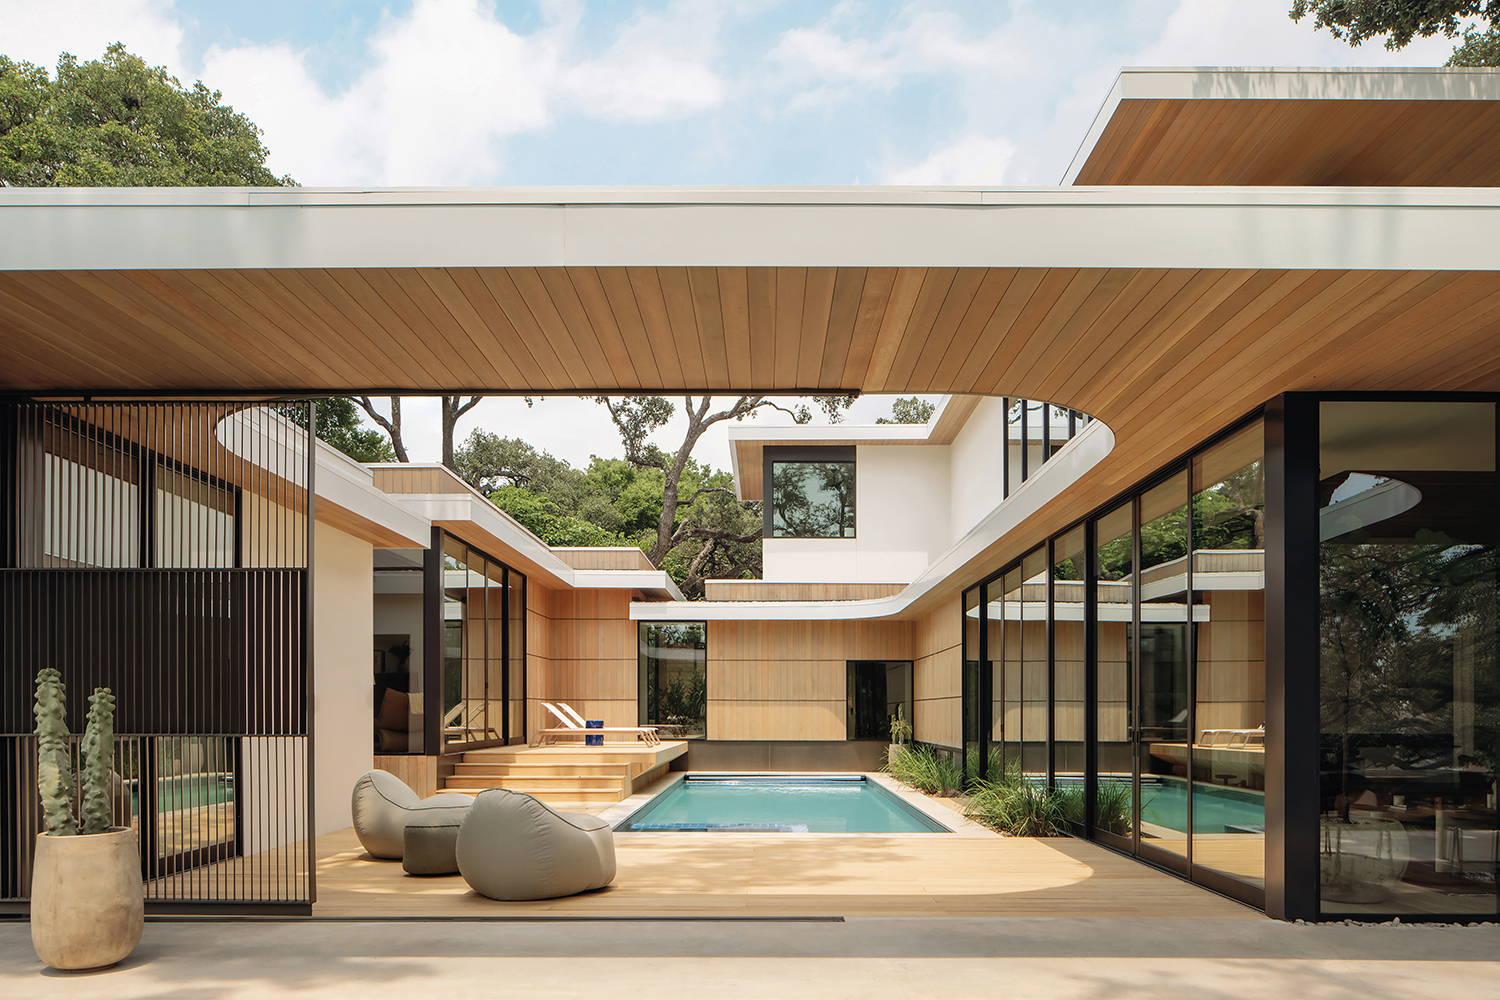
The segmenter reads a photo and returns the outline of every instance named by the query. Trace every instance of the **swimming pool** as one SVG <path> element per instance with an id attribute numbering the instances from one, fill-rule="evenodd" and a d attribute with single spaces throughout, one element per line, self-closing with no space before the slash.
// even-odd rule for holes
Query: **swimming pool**
<path id="1" fill-rule="evenodd" d="M 1195 833 L 1248 833 L 1257 828 L 1263 829 L 1265 822 L 1264 795 L 1249 791 L 1200 783 L 1195 784 L 1193 827 Z M 1162 777 L 1151 783 L 1143 781 L 1141 789 L 1142 800 L 1141 817 L 1143 821 L 1182 832 L 1186 822 L 1188 788 L 1185 779 Z"/>
<path id="2" fill-rule="evenodd" d="M 689 775 L 615 827 L 618 831 L 661 832 L 920 833 L 946 833 L 951 831 L 862 775 L 772 776 L 748 775 Z"/>
<path id="3" fill-rule="evenodd" d="M 211 772 L 198 774 L 164 777 L 157 779 L 156 812 L 161 813 L 196 807 L 232 803 L 235 799 L 233 774 Z M 136 781 L 129 781 L 132 800 L 132 816 L 140 813 L 139 789 Z"/>

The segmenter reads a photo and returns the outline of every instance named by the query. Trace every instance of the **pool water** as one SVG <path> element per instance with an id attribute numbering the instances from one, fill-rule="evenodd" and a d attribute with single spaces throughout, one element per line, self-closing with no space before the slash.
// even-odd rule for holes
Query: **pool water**
<path id="1" fill-rule="evenodd" d="M 1247 833 L 1244 827 L 1263 827 L 1265 823 L 1264 796 L 1246 791 L 1198 783 L 1194 800 L 1193 833 Z M 1141 817 L 1144 822 L 1183 832 L 1187 813 L 1187 783 L 1181 779 L 1164 778 L 1155 783 L 1143 783 Z"/>
<path id="2" fill-rule="evenodd" d="M 620 824 L 617 830 L 650 832 L 675 831 L 854 833 L 942 833 L 950 831 L 862 776 L 831 776 L 802 779 L 779 776 L 689 776 Z"/>
<path id="3" fill-rule="evenodd" d="M 234 802 L 234 783 L 217 773 L 207 773 L 182 776 L 165 777 L 157 779 L 157 813 Z M 140 813 L 139 790 L 132 781 L 132 816 Z"/>

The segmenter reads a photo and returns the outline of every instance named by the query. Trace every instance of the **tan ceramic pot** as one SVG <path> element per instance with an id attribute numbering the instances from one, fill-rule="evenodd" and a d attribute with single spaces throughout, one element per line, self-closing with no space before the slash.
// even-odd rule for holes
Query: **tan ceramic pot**
<path id="1" fill-rule="evenodd" d="M 34 951 L 47 966 L 66 971 L 79 971 L 112 966 L 130 955 L 141 939 L 144 921 L 143 888 L 136 831 L 128 827 L 119 827 L 102 834 L 70 836 L 37 835 L 30 905 L 30 924 Z"/>

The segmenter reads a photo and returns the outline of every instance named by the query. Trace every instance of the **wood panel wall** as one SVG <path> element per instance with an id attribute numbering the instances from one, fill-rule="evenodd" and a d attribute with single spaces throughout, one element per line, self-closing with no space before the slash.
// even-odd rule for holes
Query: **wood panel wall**
<path id="1" fill-rule="evenodd" d="M 385 467 L 372 469 L 374 486 L 388 494 L 451 494 L 468 492 L 468 486 L 442 466 L 410 466 L 401 468 Z"/>
<path id="2" fill-rule="evenodd" d="M 587 719 L 602 719 L 607 726 L 632 726 L 639 723 L 637 625 L 629 619 L 630 592 L 617 590 L 555 590 L 533 584 L 528 589 L 528 737 L 533 739 L 538 728 L 554 724 L 540 701 L 565 701 Z"/>
<path id="3" fill-rule="evenodd" d="M 550 550 L 563 562 L 574 569 L 589 570 L 650 570 L 654 569 L 644 552 L 635 547 L 555 547 Z"/>
<path id="4" fill-rule="evenodd" d="M 955 595 L 913 622 L 913 639 L 915 703 L 913 726 L 915 740 L 956 748 L 961 744 L 962 623 L 961 598 Z"/>
<path id="5" fill-rule="evenodd" d="M 705 598 L 712 601 L 811 601 L 871 599 L 892 596 L 902 591 L 906 585 L 898 583 L 798 583 L 752 580 L 707 580 L 705 584 Z"/>
<path id="6" fill-rule="evenodd" d="M 708 623 L 708 735 L 713 740 L 781 740 L 826 741 L 845 740 L 847 724 L 847 660 L 911 660 L 913 622 L 888 621 L 712 621 Z"/>

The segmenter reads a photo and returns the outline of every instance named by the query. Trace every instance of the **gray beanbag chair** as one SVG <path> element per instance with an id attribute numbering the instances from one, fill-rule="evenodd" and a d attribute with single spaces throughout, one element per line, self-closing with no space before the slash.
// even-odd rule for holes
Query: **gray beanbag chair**
<path id="1" fill-rule="evenodd" d="M 419 819 L 426 820 L 450 819 L 455 822 L 461 820 L 473 802 L 468 795 L 452 793 L 434 795 L 420 800 L 413 790 L 393 774 L 377 769 L 367 773 L 356 783 L 352 796 L 353 823 L 358 838 L 370 856 L 400 861 L 404 851 L 404 832 L 406 825 Z"/>
<path id="2" fill-rule="evenodd" d="M 613 837 L 608 823 L 590 814 L 556 812 L 529 795 L 503 789 L 489 789 L 480 793 L 460 826 L 455 854 L 460 873 L 475 892 L 499 900 L 529 900 L 561 897 L 603 887 L 615 879 L 616 867 Z"/>

